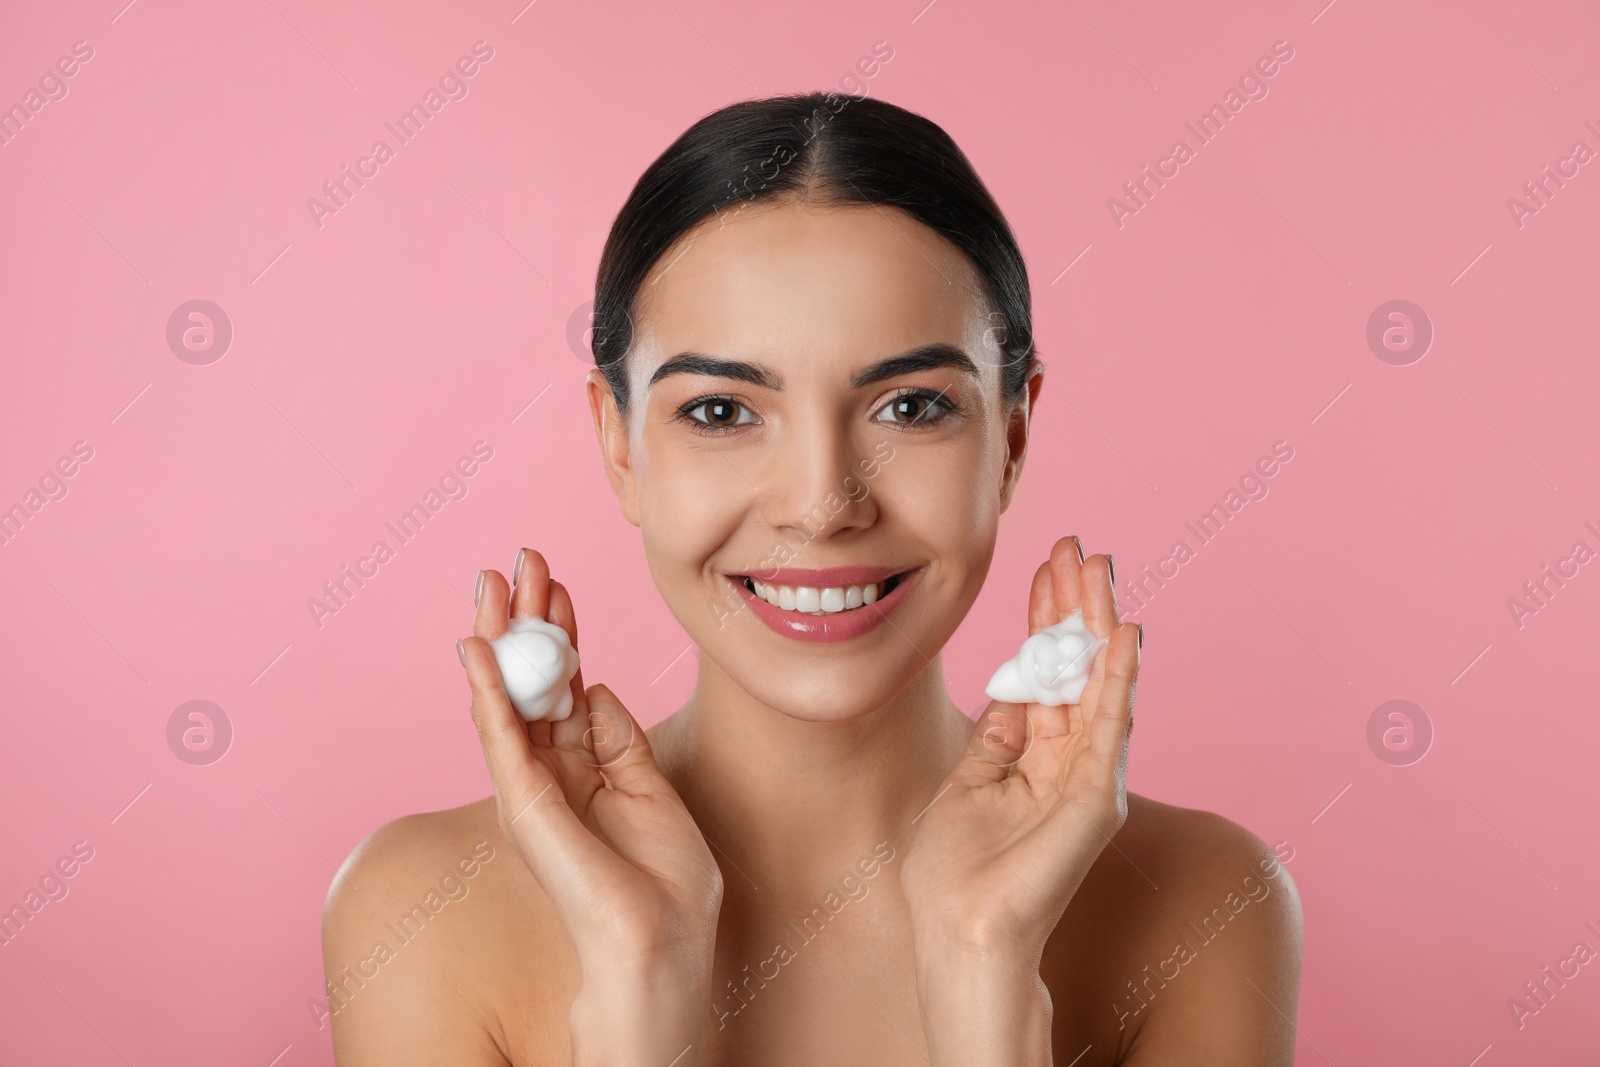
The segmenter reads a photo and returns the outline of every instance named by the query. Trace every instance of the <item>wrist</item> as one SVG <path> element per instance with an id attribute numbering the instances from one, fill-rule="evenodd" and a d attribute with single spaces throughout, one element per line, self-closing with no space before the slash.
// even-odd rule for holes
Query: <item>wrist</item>
<path id="1" fill-rule="evenodd" d="M 923 937 L 916 942 L 918 993 L 933 1066 L 953 1065 L 1032 1065 L 1049 1067 L 1052 1000 L 1038 970 L 1039 953 L 1010 949 L 981 948 L 944 939 Z"/>
<path id="2" fill-rule="evenodd" d="M 941 961 L 948 960 L 976 966 L 989 971 L 1022 968 L 1037 969 L 1049 931 L 1038 936 L 990 923 L 933 921 L 915 924 L 911 933 L 917 960 Z"/>
<path id="3" fill-rule="evenodd" d="M 665 1067 L 688 1067 L 701 1061 L 707 1005 L 711 999 L 708 969 L 692 964 L 658 961 L 621 967 L 585 968 L 582 985 L 572 1004 L 568 1019 L 575 1067 L 594 1065 L 608 1067 Z"/>

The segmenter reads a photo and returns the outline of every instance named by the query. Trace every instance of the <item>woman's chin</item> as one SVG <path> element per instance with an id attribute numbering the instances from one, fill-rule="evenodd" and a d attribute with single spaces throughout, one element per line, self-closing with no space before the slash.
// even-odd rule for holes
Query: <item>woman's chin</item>
<path id="1" fill-rule="evenodd" d="M 796 663 L 788 667 L 772 664 L 769 659 L 758 676 L 734 676 L 734 682 L 760 704 L 791 719 L 807 722 L 839 722 L 860 718 L 881 710 L 905 690 L 918 673 L 920 664 L 907 662 L 860 664 L 838 663 L 820 667 L 814 663 Z"/>

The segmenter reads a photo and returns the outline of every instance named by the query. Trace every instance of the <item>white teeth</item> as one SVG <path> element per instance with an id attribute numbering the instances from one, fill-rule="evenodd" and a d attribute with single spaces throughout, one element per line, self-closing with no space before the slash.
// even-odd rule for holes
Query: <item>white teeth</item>
<path id="1" fill-rule="evenodd" d="M 825 588 L 780 586 L 770 584 L 751 578 L 750 582 L 757 596 L 780 609 L 811 614 L 830 614 L 855 609 L 874 603 L 879 597 L 882 583 Z"/>

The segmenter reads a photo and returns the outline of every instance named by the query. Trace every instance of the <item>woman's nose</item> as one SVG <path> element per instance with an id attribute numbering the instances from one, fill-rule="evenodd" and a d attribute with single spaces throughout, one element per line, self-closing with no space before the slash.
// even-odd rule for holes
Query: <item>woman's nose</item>
<path id="1" fill-rule="evenodd" d="M 876 520 L 877 504 L 861 471 L 870 451 L 840 428 L 795 427 L 772 453 L 763 484 L 762 514 L 771 528 L 807 540 L 835 538 L 849 531 L 868 527 Z"/>

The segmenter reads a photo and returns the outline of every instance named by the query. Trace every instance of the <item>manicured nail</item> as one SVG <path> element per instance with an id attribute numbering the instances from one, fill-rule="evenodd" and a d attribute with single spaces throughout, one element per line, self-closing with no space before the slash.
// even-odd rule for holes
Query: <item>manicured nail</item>
<path id="1" fill-rule="evenodd" d="M 474 602 L 475 606 L 480 605 L 485 578 L 485 572 L 480 570 L 477 575 L 474 594 Z"/>
<path id="2" fill-rule="evenodd" d="M 1115 579 L 1114 562 L 1113 558 L 1109 553 L 1106 556 L 1110 581 L 1113 586 L 1115 585 Z"/>
<path id="3" fill-rule="evenodd" d="M 1076 535 L 1070 535 L 1076 547 L 1081 565 L 1086 561 L 1084 550 L 1080 538 Z"/>
<path id="4" fill-rule="evenodd" d="M 513 571 L 512 588 L 516 588 L 527 550 L 520 547 L 515 558 Z"/>
<path id="5" fill-rule="evenodd" d="M 1145 628 L 1143 623 L 1138 624 L 1138 647 L 1142 649 Z"/>
<path id="6" fill-rule="evenodd" d="M 459 638 L 456 643 L 459 658 L 463 667 L 467 666 L 466 665 L 464 647 L 463 641 Z"/>

